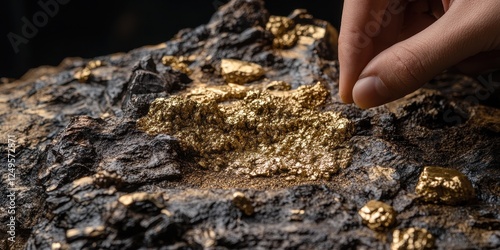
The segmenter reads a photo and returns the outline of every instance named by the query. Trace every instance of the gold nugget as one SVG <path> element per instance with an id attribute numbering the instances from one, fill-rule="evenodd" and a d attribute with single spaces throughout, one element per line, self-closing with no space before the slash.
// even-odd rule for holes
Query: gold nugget
<path id="1" fill-rule="evenodd" d="M 235 192 L 233 195 L 233 204 L 239 209 L 246 215 L 249 216 L 253 214 L 254 212 L 254 208 L 252 202 L 246 197 L 244 193 L 240 192 Z"/>
<path id="2" fill-rule="evenodd" d="M 88 83 L 90 79 L 92 74 L 92 70 L 96 68 L 104 66 L 105 64 L 103 61 L 99 60 L 91 60 L 93 61 L 89 61 L 85 67 L 81 69 L 76 71 L 74 75 L 75 79 L 76 79 L 81 83 Z"/>
<path id="3" fill-rule="evenodd" d="M 396 217 L 397 215 L 393 208 L 389 205 L 379 201 L 371 200 L 364 207 L 360 209 L 358 213 L 362 219 L 363 223 L 373 230 L 378 231 L 382 231 L 386 230 L 392 226 L 393 226 L 396 221 Z"/>
<path id="4" fill-rule="evenodd" d="M 397 230 L 393 231 L 393 241 L 391 245 L 391 250 L 421 250 L 434 249 L 435 243 L 435 239 L 432 234 L 425 229 L 413 228 L 407 228 L 409 229 Z"/>
<path id="5" fill-rule="evenodd" d="M 226 82 L 231 83 L 243 84 L 257 80 L 262 77 L 265 73 L 263 69 L 260 65 L 254 63 L 237 60 L 231 59 L 221 59 L 221 65 L 222 75 L 226 81 Z"/>
<path id="6" fill-rule="evenodd" d="M 266 30 L 270 31 L 274 35 L 273 43 L 273 47 L 283 49 L 291 48 L 295 45 L 298 39 L 295 29 L 294 30 L 295 25 L 294 21 L 286 17 L 280 16 L 271 16 L 266 26 Z"/>
<path id="7" fill-rule="evenodd" d="M 166 66 L 170 66 L 173 70 L 181 72 L 188 75 L 192 73 L 192 71 L 189 67 L 188 63 L 192 61 L 192 57 L 179 57 L 171 56 L 167 55 L 162 57 L 162 63 Z"/>
<path id="8" fill-rule="evenodd" d="M 475 194 L 473 186 L 466 176 L 456 170 L 447 168 L 427 166 L 424 169 L 420 176 L 415 192 L 420 198 L 426 202 L 453 205 L 465 203 L 475 198 Z"/>

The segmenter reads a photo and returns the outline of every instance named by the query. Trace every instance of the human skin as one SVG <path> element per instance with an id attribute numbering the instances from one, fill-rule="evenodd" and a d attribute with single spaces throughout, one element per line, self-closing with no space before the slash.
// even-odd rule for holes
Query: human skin
<path id="1" fill-rule="evenodd" d="M 339 42 L 339 53 L 340 71 L 339 94 L 345 103 L 354 103 L 361 108 L 370 108 L 387 103 L 402 97 L 416 90 L 444 70 L 453 67 L 466 74 L 477 74 L 500 69 L 500 0 L 345 0 Z"/>

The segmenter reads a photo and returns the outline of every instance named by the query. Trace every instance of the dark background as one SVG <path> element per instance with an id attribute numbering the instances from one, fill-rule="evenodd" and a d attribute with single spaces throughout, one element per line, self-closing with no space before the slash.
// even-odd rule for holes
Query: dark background
<path id="1" fill-rule="evenodd" d="M 125 52 L 138 47 L 151 44 L 157 44 L 171 39 L 181 28 L 192 28 L 208 22 L 212 14 L 216 11 L 217 7 L 230 0 L 205 0 L 201 1 L 187 0 L 178 1 L 154 0 L 109 0 L 105 1 L 89 0 L 66 0 L 67 4 L 59 4 L 59 10 L 53 17 L 49 17 L 46 25 L 39 28 L 35 36 L 26 44 L 19 44 L 19 53 L 15 53 L 7 36 L 9 31 L 22 36 L 23 16 L 32 21 L 37 12 L 43 11 L 38 2 L 48 2 L 57 0 L 3 0 L 0 4 L 0 77 L 18 78 L 29 69 L 42 65 L 58 65 L 63 58 L 76 56 L 87 58 L 118 52 Z M 342 0 L 266 0 L 266 6 L 272 15 L 287 15 L 296 8 L 307 8 L 315 17 L 330 21 L 335 27 L 339 27 L 341 12 Z"/>

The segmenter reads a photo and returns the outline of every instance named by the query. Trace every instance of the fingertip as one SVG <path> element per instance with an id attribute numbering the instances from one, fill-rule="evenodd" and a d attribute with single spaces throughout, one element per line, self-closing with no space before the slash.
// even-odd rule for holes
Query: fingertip
<path id="1" fill-rule="evenodd" d="M 380 78 L 376 76 L 370 76 L 361 79 L 357 81 L 353 89 L 353 96 L 354 102 L 359 108 L 366 109 L 382 105 L 392 100 L 389 90 Z"/>

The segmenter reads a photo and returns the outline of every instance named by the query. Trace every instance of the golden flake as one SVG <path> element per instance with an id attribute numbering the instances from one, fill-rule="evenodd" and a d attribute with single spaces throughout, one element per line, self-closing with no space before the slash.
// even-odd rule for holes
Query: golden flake
<path id="1" fill-rule="evenodd" d="M 135 203 L 138 202 L 149 201 L 153 203 L 156 207 L 160 208 L 164 207 L 163 203 L 164 199 L 163 195 L 159 193 L 151 194 L 152 193 L 142 192 L 137 192 L 135 193 L 128 194 L 120 196 L 118 200 L 118 201 L 125 206 L 130 206 Z"/>
<path id="2" fill-rule="evenodd" d="M 81 69 L 76 71 L 74 74 L 75 79 L 82 83 L 88 83 L 92 74 L 92 70 L 103 66 L 106 64 L 103 61 L 99 60 L 91 60 L 93 61 L 89 61 L 85 67 Z"/>
<path id="3" fill-rule="evenodd" d="M 233 59 L 221 59 L 221 70 L 222 75 L 226 81 L 226 82 L 230 83 L 243 84 L 257 80 L 263 76 L 265 72 L 261 66 L 257 64 Z"/>
<path id="4" fill-rule="evenodd" d="M 273 47 L 279 49 L 288 49 L 294 47 L 297 43 L 305 45 L 310 45 L 317 41 L 326 39 L 329 42 L 336 45 L 337 43 L 338 33 L 335 28 L 326 22 L 317 25 L 307 24 L 296 24 L 292 19 L 281 16 L 271 16 L 266 26 L 266 30 L 272 33 L 274 37 L 273 42 Z"/>
<path id="5" fill-rule="evenodd" d="M 415 192 L 420 198 L 426 202 L 453 205 L 465 203 L 475 198 L 475 192 L 471 183 L 465 175 L 456 170 L 447 168 L 427 166 L 424 169 L 420 176 Z"/>
<path id="6" fill-rule="evenodd" d="M 189 67 L 189 62 L 190 64 L 194 60 L 192 56 L 186 57 L 180 56 L 182 57 L 177 57 L 168 55 L 162 57 L 162 63 L 166 66 L 170 66 L 173 70 L 182 72 L 183 73 L 188 75 L 192 73 L 192 71 Z"/>
<path id="7" fill-rule="evenodd" d="M 280 16 L 271 16 L 266 26 L 266 30 L 270 31 L 274 35 L 273 43 L 273 47 L 283 49 L 287 49 L 293 47 L 296 43 L 298 39 L 295 29 L 294 30 L 295 25 L 294 21 L 286 17 Z"/>
<path id="8" fill-rule="evenodd" d="M 74 229 L 70 229 L 66 231 L 66 238 L 69 240 L 73 240 L 77 238 L 86 237 L 98 237 L 104 234 L 105 232 L 105 227 L 103 226 L 97 226 L 95 227 L 87 227 L 80 229 L 76 228 Z"/>

